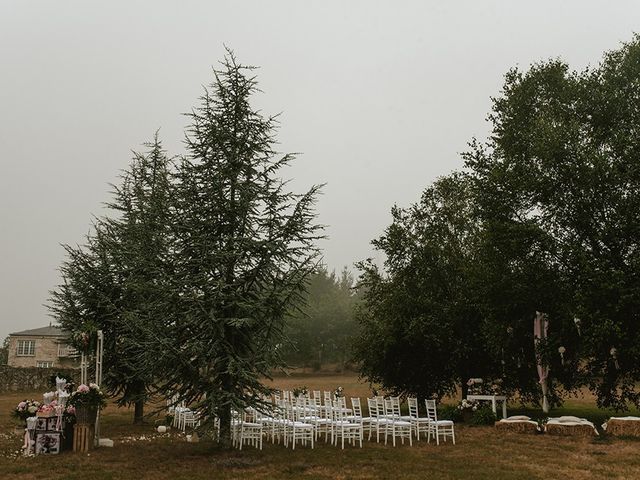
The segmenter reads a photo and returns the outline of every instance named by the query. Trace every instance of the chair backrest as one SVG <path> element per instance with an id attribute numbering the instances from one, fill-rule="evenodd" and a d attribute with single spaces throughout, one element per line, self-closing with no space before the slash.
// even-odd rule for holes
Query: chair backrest
<path id="1" fill-rule="evenodd" d="M 344 412 L 343 408 L 344 408 L 342 403 L 338 397 L 337 399 L 332 402 L 332 406 L 331 410 L 333 415 L 333 420 L 336 421 L 340 422 L 344 421 L 345 412 Z"/>
<path id="2" fill-rule="evenodd" d="M 296 410 L 291 402 L 286 402 L 284 408 L 285 413 L 284 416 L 285 420 L 287 420 L 296 421 L 297 419 Z"/>
<path id="3" fill-rule="evenodd" d="M 384 397 L 380 396 L 376 396 L 375 398 L 374 396 L 377 406 L 378 414 L 380 415 L 384 413 Z"/>
<path id="4" fill-rule="evenodd" d="M 377 398 L 367 398 L 368 409 L 369 417 L 373 418 L 377 418 L 379 414 Z"/>
<path id="5" fill-rule="evenodd" d="M 418 418 L 419 414 L 418 409 L 418 403 L 417 398 L 413 397 L 408 397 L 407 400 L 409 411 L 409 415 L 414 418 Z"/>
<path id="6" fill-rule="evenodd" d="M 328 407 L 330 407 L 332 404 L 332 393 L 328 391 L 323 391 L 323 397 L 324 405 Z"/>
<path id="7" fill-rule="evenodd" d="M 278 419 L 282 419 L 285 418 L 286 412 L 286 402 L 283 400 L 277 400 L 276 403 L 275 407 L 273 411 L 273 417 Z"/>
<path id="8" fill-rule="evenodd" d="M 319 404 L 320 404 L 322 398 L 321 393 L 319 390 L 313 390 L 312 394 L 312 398 L 315 399 L 316 403 Z"/>
<path id="9" fill-rule="evenodd" d="M 425 402 L 426 409 L 429 420 L 438 422 L 437 421 L 437 414 L 436 401 L 434 400 L 430 400 L 426 399 Z"/>
<path id="10" fill-rule="evenodd" d="M 394 405 L 393 399 L 391 398 L 385 398 L 383 401 L 383 410 L 385 417 L 393 416 L 394 415 L 393 411 Z"/>
<path id="11" fill-rule="evenodd" d="M 351 403 L 353 412 L 353 416 L 360 418 L 362 417 L 362 412 L 360 399 L 361 398 L 357 397 L 356 398 L 352 397 L 351 399 Z"/>
<path id="12" fill-rule="evenodd" d="M 400 397 L 390 397 L 392 409 L 391 412 L 392 415 L 399 418 L 401 415 L 400 401 Z"/>

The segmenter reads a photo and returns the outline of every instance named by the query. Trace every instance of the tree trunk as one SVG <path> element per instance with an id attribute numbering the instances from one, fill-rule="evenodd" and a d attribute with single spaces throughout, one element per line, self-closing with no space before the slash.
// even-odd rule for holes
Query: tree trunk
<path id="1" fill-rule="evenodd" d="M 144 411 L 145 397 L 146 387 L 144 381 L 138 381 L 135 386 L 134 395 L 135 400 L 134 403 L 134 415 L 133 424 L 140 424 L 144 423 Z"/>
<path id="2" fill-rule="evenodd" d="M 225 448 L 229 448 L 232 446 L 231 435 L 231 412 L 230 407 L 226 407 L 219 411 L 220 433 L 219 441 L 221 446 Z"/>
<path id="3" fill-rule="evenodd" d="M 220 430 L 219 439 L 220 445 L 224 448 L 232 448 L 231 427 L 231 405 L 225 405 L 220 409 L 218 410 L 219 414 Z M 225 393 L 230 393 L 232 385 L 232 380 L 229 374 L 224 374 L 221 379 L 222 389 Z"/>
<path id="4" fill-rule="evenodd" d="M 135 402 L 134 407 L 134 424 L 140 424 L 144 423 L 144 400 L 140 399 Z"/>
<path id="5" fill-rule="evenodd" d="M 461 384 L 461 400 L 463 400 L 467 397 L 469 388 L 465 380 Z"/>

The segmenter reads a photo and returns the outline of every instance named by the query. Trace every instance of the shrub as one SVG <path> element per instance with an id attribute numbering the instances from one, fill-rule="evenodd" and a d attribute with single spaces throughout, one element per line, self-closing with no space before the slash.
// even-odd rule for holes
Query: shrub
<path id="1" fill-rule="evenodd" d="M 438 415 L 438 419 L 445 420 L 451 420 L 455 422 L 458 422 L 462 420 L 462 413 L 456 405 L 444 405 L 439 408 Z"/>
<path id="2" fill-rule="evenodd" d="M 477 426 L 484 425 L 493 425 L 497 419 L 490 406 L 488 405 L 483 405 L 476 410 L 473 414 L 470 423 Z"/>

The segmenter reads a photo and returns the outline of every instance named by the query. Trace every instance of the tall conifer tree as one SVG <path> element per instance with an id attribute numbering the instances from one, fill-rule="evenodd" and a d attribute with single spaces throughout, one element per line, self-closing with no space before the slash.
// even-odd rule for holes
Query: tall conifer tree
<path id="1" fill-rule="evenodd" d="M 260 405 L 261 395 L 270 392 L 260 381 L 282 363 L 279 347 L 284 341 L 284 318 L 287 311 L 301 300 L 307 276 L 316 268 L 319 252 L 315 244 L 321 233 L 321 227 L 314 223 L 314 205 L 320 186 L 314 186 L 304 194 L 291 193 L 279 175 L 281 170 L 293 159 L 292 155 L 279 155 L 275 150 L 276 117 L 264 117 L 249 104 L 257 88 L 256 79 L 251 76 L 252 68 L 240 65 L 229 50 L 220 70 L 214 71 L 214 81 L 201 98 L 201 104 L 188 115 L 191 121 L 186 137 L 187 153 L 178 165 L 174 188 L 171 294 L 167 295 L 164 322 L 152 324 L 146 335 L 148 365 L 163 381 L 159 390 L 167 395 L 177 392 L 180 399 L 198 405 L 207 418 L 220 418 L 222 442 L 230 442 L 231 409 Z"/>
<path id="2" fill-rule="evenodd" d="M 144 368 L 141 349 L 145 347 L 138 341 L 144 324 L 156 321 L 163 304 L 161 292 L 169 246 L 168 227 L 169 161 L 156 135 L 153 143 L 147 144 L 149 151 L 144 154 L 136 153 L 128 170 L 123 173 L 120 185 L 114 186 L 114 199 L 107 205 L 111 215 L 98 219 L 84 246 L 65 246 L 68 258 L 61 267 L 63 283 L 51 292 L 50 309 L 63 328 L 75 334 L 76 346 L 82 347 L 78 333 L 91 333 L 100 328 L 105 335 L 104 362 L 104 386 L 124 405 L 135 404 L 134 421 L 141 422 L 148 390 L 153 382 L 151 370 Z"/>

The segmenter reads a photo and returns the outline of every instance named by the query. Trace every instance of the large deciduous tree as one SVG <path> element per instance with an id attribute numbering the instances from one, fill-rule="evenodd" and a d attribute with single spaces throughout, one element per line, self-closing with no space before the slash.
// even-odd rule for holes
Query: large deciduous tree
<path id="1" fill-rule="evenodd" d="M 586 385 L 596 394 L 599 405 L 623 409 L 640 401 L 636 386 L 640 376 L 640 152 L 640 36 L 631 42 L 605 55 L 600 65 L 575 73 L 560 59 L 538 63 L 526 71 L 511 70 L 488 118 L 493 129 L 485 144 L 474 140 L 466 154 L 465 176 L 465 193 L 433 203 L 422 201 L 409 210 L 394 209 L 394 222 L 375 245 L 387 255 L 384 274 L 371 264 L 363 264 L 366 306 L 361 315 L 364 329 L 359 348 L 364 374 L 395 390 L 445 394 L 465 372 L 480 376 L 501 376 L 507 392 L 518 392 L 523 400 L 541 400 L 536 370 L 538 360 L 549 369 L 550 402 L 557 405 L 568 392 Z M 456 206 L 460 228 L 449 236 L 433 235 L 454 222 L 436 214 L 449 203 Z M 534 345 L 533 323 L 537 311 L 546 313 L 549 320 L 548 338 Z M 480 340 L 469 344 L 472 371 L 462 370 L 456 345 L 465 346 L 469 334 Z M 442 189 L 442 179 L 426 190 L 428 196 Z M 408 372 L 412 367 L 421 373 L 412 379 Z M 468 246 L 452 256 L 456 245 Z M 463 200 L 474 208 L 462 208 Z"/>
<path id="2" fill-rule="evenodd" d="M 364 302 L 357 315 L 360 325 L 360 336 L 356 344 L 356 358 L 360 363 L 363 375 L 370 381 L 381 384 L 385 389 L 398 393 L 410 393 L 428 397 L 452 394 L 461 381 L 473 376 L 492 375 L 495 369 L 491 359 L 485 355 L 482 345 L 481 320 L 472 288 L 479 228 L 473 214 L 473 199 L 468 178 L 461 174 L 455 174 L 438 180 L 424 192 L 419 202 L 406 209 L 395 207 L 392 211 L 393 222 L 381 237 L 373 241 L 374 247 L 386 255 L 383 271 L 372 260 L 359 263 L 362 274 L 360 281 Z"/>
<path id="3" fill-rule="evenodd" d="M 630 402 L 639 405 L 639 395 L 635 385 L 640 377 L 640 294 L 638 266 L 640 261 L 640 136 L 640 40 L 637 36 L 633 41 L 606 55 L 600 66 L 574 73 L 561 60 L 537 64 L 525 73 L 514 69 L 507 76 L 502 95 L 495 100 L 491 120 L 493 131 L 486 145 L 474 143 L 467 157 L 467 166 L 474 170 L 481 214 L 491 238 L 491 248 L 500 254 L 500 261 L 494 264 L 496 274 L 506 279 L 518 274 L 523 278 L 511 284 L 525 287 L 521 299 L 528 297 L 530 305 L 506 316 L 494 310 L 491 316 L 496 323 L 506 326 L 529 311 L 525 324 L 528 329 L 535 310 L 547 311 L 550 321 L 549 341 L 542 348 L 543 361 L 550 366 L 552 379 L 569 388 L 585 382 L 597 394 L 599 405 L 623 408 Z M 494 294 L 492 300 L 496 306 L 510 303 L 497 300 Z"/>

